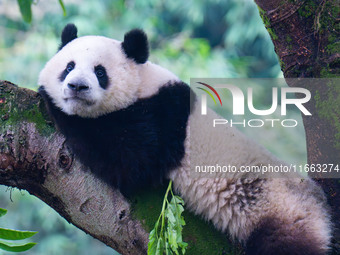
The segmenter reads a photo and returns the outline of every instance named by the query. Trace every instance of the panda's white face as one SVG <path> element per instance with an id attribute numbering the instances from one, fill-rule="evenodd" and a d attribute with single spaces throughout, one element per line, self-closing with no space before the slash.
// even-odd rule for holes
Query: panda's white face
<path id="1" fill-rule="evenodd" d="M 61 38 L 62 43 L 57 54 L 48 62 L 40 74 L 38 84 L 49 96 L 55 105 L 68 115 L 77 115 L 84 118 L 95 118 L 102 115 L 125 108 L 134 103 L 137 99 L 149 97 L 157 92 L 160 87 L 168 83 L 172 80 L 179 80 L 176 76 L 167 70 L 148 61 L 147 62 L 149 52 L 147 37 L 143 31 L 138 29 L 134 29 L 125 34 L 123 42 L 100 36 L 86 36 L 77 38 L 77 28 L 72 24 L 68 24 L 63 30 Z"/>
<path id="2" fill-rule="evenodd" d="M 127 58 L 121 47 L 121 42 L 104 37 L 96 36 L 85 36 L 73 40 L 65 45 L 46 65 L 40 74 L 39 81 L 39 85 L 44 87 L 46 91 L 53 100 L 54 104 L 59 107 L 62 111 L 70 115 L 78 115 L 82 117 L 97 117 L 116 110 L 124 108 L 136 101 L 137 97 L 137 92 L 140 81 L 139 73 L 138 69 L 140 65 L 131 59 Z"/>

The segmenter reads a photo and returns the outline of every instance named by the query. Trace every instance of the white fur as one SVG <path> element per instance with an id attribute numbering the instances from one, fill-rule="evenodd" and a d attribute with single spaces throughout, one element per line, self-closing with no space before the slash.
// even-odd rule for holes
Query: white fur
<path id="1" fill-rule="evenodd" d="M 207 173 L 194 174 L 194 165 L 212 165 L 212 164 L 241 166 L 268 165 L 282 165 L 282 162 L 234 128 L 227 127 L 224 125 L 216 126 L 213 133 L 211 128 L 212 119 L 221 118 L 209 109 L 207 115 L 201 116 L 199 102 L 197 102 L 188 122 L 187 137 L 185 142 L 186 152 L 181 168 L 175 170 L 170 173 L 170 177 L 173 181 L 176 189 L 183 197 L 188 207 L 196 213 L 213 222 L 218 229 L 229 232 L 231 236 L 245 242 L 259 222 L 266 217 L 275 217 L 286 223 L 288 234 L 295 229 L 305 230 L 319 247 L 326 251 L 329 247 L 331 235 L 330 218 L 326 208 L 326 201 L 322 191 L 311 179 L 291 178 L 275 178 L 263 180 L 261 184 L 261 193 L 254 189 L 249 189 L 249 185 L 259 180 L 243 173 L 216 173 L 210 177 Z M 253 195 L 257 195 L 256 204 L 250 204 L 247 198 Z"/>
<path id="2" fill-rule="evenodd" d="M 132 59 L 127 59 L 121 48 L 121 42 L 109 38 L 98 36 L 86 36 L 75 39 L 66 45 L 48 62 L 40 74 L 38 82 L 38 86 L 44 86 L 46 91 L 52 98 L 54 103 L 67 114 L 93 118 L 124 108 L 132 104 L 139 98 L 145 98 L 155 94 L 158 90 L 165 82 L 179 79 L 173 74 L 167 70 L 148 61 L 144 64 L 136 64 Z M 85 83 L 90 88 L 86 94 L 86 100 L 68 100 L 69 90 L 67 84 L 78 81 Z M 97 79 L 94 73 L 94 66 L 101 65 L 105 67 L 109 80 L 109 86 L 105 89 L 101 88 Z M 75 61 L 75 69 L 69 73 L 63 82 L 59 81 L 59 77 L 70 61 Z"/>

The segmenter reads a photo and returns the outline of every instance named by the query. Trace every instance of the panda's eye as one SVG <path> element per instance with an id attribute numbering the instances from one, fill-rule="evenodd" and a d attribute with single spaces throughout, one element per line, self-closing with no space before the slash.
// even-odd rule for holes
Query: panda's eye
<path id="1" fill-rule="evenodd" d="M 106 89 L 108 85 L 109 81 L 106 71 L 105 67 L 101 65 L 98 65 L 94 67 L 94 72 L 98 80 L 100 86 L 104 89 Z"/>
<path id="2" fill-rule="evenodd" d="M 95 73 L 98 78 L 100 78 L 104 77 L 105 74 L 103 70 L 102 69 L 98 69 L 94 71 L 96 72 Z"/>
<path id="3" fill-rule="evenodd" d="M 102 78 L 106 76 L 106 72 L 105 68 L 101 65 L 99 65 L 94 68 L 95 74 L 96 75 L 98 79 Z"/>
<path id="4" fill-rule="evenodd" d="M 70 64 L 69 62 L 66 68 L 66 71 L 69 73 L 70 72 L 74 69 L 75 65 L 74 62 L 70 62 Z"/>

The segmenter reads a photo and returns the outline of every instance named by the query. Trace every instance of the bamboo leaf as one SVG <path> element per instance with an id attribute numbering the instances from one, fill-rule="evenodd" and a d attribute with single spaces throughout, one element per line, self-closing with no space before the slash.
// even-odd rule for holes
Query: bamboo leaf
<path id="1" fill-rule="evenodd" d="M 23 18 L 26 23 L 31 23 L 32 19 L 32 13 L 31 6 L 33 2 L 32 0 L 17 0 L 19 7 L 21 13 Z"/>
<path id="2" fill-rule="evenodd" d="M 0 241 L 0 249 L 2 249 L 6 251 L 13 252 L 21 252 L 26 251 L 30 249 L 37 244 L 35 243 L 29 243 L 21 245 L 15 245 L 13 244 L 9 245 L 4 243 Z"/>
<path id="3" fill-rule="evenodd" d="M 7 210 L 2 208 L 0 208 L 0 217 L 4 216 L 7 212 Z"/>
<path id="4" fill-rule="evenodd" d="M 0 237 L 1 239 L 10 240 L 22 240 L 31 237 L 37 233 L 38 232 L 28 231 L 23 231 L 15 230 L 0 228 Z"/>
<path id="5" fill-rule="evenodd" d="M 66 14 L 66 10 L 63 0 L 59 0 L 59 3 L 63 11 L 63 15 L 66 16 L 67 12 Z"/>

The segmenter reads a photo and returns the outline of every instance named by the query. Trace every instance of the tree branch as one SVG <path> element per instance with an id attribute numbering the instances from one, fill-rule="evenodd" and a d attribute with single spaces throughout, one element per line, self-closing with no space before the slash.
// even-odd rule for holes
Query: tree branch
<path id="1" fill-rule="evenodd" d="M 65 144 L 65 138 L 55 131 L 51 122 L 44 113 L 44 103 L 36 92 L 18 87 L 7 82 L 0 82 L 0 121 L 1 125 L 0 132 L 0 184 L 24 189 L 41 199 L 53 208 L 69 222 L 123 254 L 145 254 L 148 236 L 138 220 L 133 219 L 130 205 L 120 193 L 112 189 L 95 177 L 76 160 Z"/>
<path id="2" fill-rule="evenodd" d="M 74 157 L 68 148 L 62 135 L 55 131 L 53 123 L 47 114 L 43 100 L 36 92 L 22 88 L 5 81 L 0 81 L 0 184 L 27 190 L 31 194 L 36 196 L 53 208 L 69 222 L 111 247 L 122 254 L 146 254 L 148 238 L 148 233 L 153 227 L 159 216 L 164 195 L 164 188 L 142 191 L 128 200 L 121 195 L 119 191 L 113 189 L 96 177 L 78 161 Z M 221 254 L 226 253 L 241 254 L 242 249 L 240 244 L 232 245 L 228 240 L 226 235 L 216 230 L 211 223 L 207 223 L 197 216 L 185 210 L 184 215 L 186 223 L 183 233 L 184 241 L 189 243 L 187 254 Z"/>

